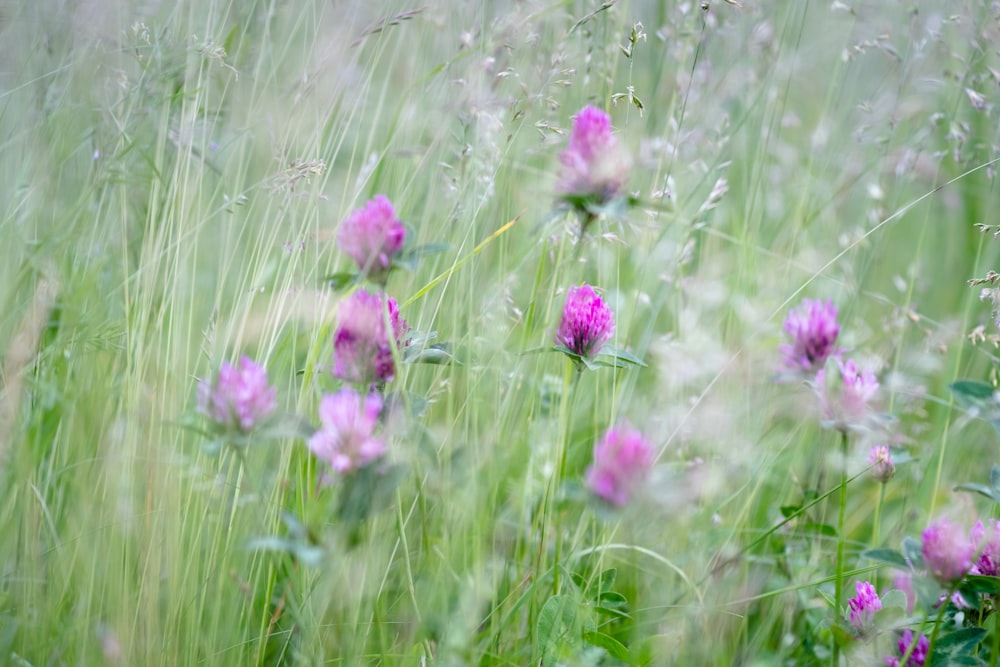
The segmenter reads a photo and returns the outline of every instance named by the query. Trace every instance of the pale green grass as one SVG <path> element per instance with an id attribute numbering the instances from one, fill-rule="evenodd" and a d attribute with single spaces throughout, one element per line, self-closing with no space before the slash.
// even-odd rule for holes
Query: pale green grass
<path id="1" fill-rule="evenodd" d="M 889 485 L 880 539 L 893 547 L 941 510 L 990 508 L 951 490 L 956 482 L 980 481 L 996 458 L 996 436 L 986 425 L 963 423 L 945 387 L 957 377 L 989 378 L 995 351 L 964 336 L 991 315 L 965 281 L 997 266 L 1000 245 L 971 226 L 995 221 L 996 110 L 975 111 L 965 88 L 996 98 L 997 37 L 989 3 L 787 3 L 712 4 L 706 13 L 696 3 L 462 2 L 417 5 L 315 2 L 59 3 L 44 1 L 2 9 L 0 52 L 0 350 L 5 350 L 3 464 L 0 486 L 0 662 L 15 664 L 266 664 L 495 665 L 556 664 L 537 632 L 547 599 L 558 591 L 574 613 L 557 645 L 563 664 L 619 664 L 580 640 L 582 628 L 597 626 L 627 646 L 635 664 L 785 664 L 827 655 L 836 539 L 784 530 L 749 553 L 740 551 L 781 520 L 779 508 L 831 490 L 840 476 L 838 437 L 818 428 L 808 389 L 770 384 L 784 313 L 804 296 L 840 303 L 846 349 L 883 362 L 884 405 L 899 418 L 894 430 L 915 458 Z M 410 325 L 456 345 L 465 364 L 404 367 L 396 387 L 429 401 L 425 415 L 396 432 L 389 456 L 408 470 L 391 506 L 372 519 L 354 548 L 338 532 L 327 496 L 315 497 L 315 467 L 301 441 L 255 443 L 245 465 L 201 453 L 202 437 L 182 426 L 193 411 L 196 380 L 244 352 L 267 364 L 283 410 L 314 418 L 320 394 L 334 385 L 315 369 L 327 363 L 337 295 L 322 288 L 322 277 L 350 267 L 335 243 L 338 222 L 376 192 L 388 194 L 421 243 L 446 241 L 450 249 L 388 283 Z M 571 226 L 549 215 L 555 173 L 573 114 L 587 102 L 608 108 L 634 162 L 630 186 L 645 203 L 624 222 L 601 222 L 577 261 Z M 583 475 L 595 437 L 623 418 L 645 431 L 661 450 L 649 494 L 618 517 L 552 496 L 551 472 L 565 446 L 570 479 Z M 550 342 L 566 287 L 586 281 L 603 287 L 617 316 L 616 344 L 644 356 L 649 368 L 585 374 L 569 400 L 566 362 L 556 354 L 522 354 Z M 328 547 L 322 566 L 310 567 L 284 554 L 248 549 L 251 539 L 286 533 L 283 511 L 299 517 Z M 877 487 L 863 476 L 851 485 L 847 517 L 848 573 L 869 543 Z M 617 567 L 616 592 L 627 598 L 628 619 L 604 617 L 567 575 L 593 579 Z M 647 33 L 628 59 L 619 48 L 639 21 Z M 837 508 L 820 502 L 815 517 L 834 524 Z M 43 281 L 55 292 L 52 310 L 36 294 Z M 632 86 L 644 110 L 617 98 Z M 866 451 L 858 444 L 850 473 L 860 472 Z M 729 190 L 706 204 L 721 177 Z"/>

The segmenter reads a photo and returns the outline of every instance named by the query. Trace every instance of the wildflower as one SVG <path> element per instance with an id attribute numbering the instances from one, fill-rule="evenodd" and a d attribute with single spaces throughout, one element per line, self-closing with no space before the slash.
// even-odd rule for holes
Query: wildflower
<path id="1" fill-rule="evenodd" d="M 1000 522 L 990 518 L 985 526 L 981 521 L 977 521 L 970 532 L 970 540 L 979 553 L 970 570 L 972 574 L 991 576 L 1000 576 Z"/>
<path id="2" fill-rule="evenodd" d="M 906 600 L 906 610 L 907 614 L 912 614 L 916 603 L 916 592 L 914 588 L 911 573 L 900 572 L 896 574 L 893 583 L 894 587 L 903 593 Z"/>
<path id="3" fill-rule="evenodd" d="M 837 321 L 837 307 L 829 300 L 825 302 L 805 299 L 798 309 L 791 310 L 784 321 L 783 328 L 790 337 L 792 342 L 781 346 L 780 351 L 783 357 L 784 369 L 789 373 L 811 375 L 823 368 L 830 357 L 837 354 L 835 344 L 841 328 Z"/>
<path id="4" fill-rule="evenodd" d="M 963 577 L 973 565 L 972 559 L 976 551 L 976 545 L 966 538 L 962 529 L 947 519 L 942 518 L 932 523 L 922 532 L 922 552 L 927 570 L 941 583 L 947 585 Z"/>
<path id="5" fill-rule="evenodd" d="M 889 667 L 922 667 L 926 664 L 929 648 L 929 641 L 926 635 L 921 634 L 909 655 L 909 657 L 904 665 L 899 662 L 899 658 L 890 656 L 885 658 L 885 664 Z M 902 637 L 897 645 L 900 658 L 906 655 L 914 641 L 913 632 L 910 630 L 905 630 Z"/>
<path id="6" fill-rule="evenodd" d="M 896 469 L 887 445 L 879 445 L 872 448 L 867 461 L 873 466 L 871 472 L 872 478 L 881 483 L 887 483 L 894 475 Z"/>
<path id="7" fill-rule="evenodd" d="M 865 428 L 871 417 L 870 403 L 880 386 L 873 371 L 869 369 L 859 370 L 854 360 L 842 361 L 838 360 L 841 381 L 838 392 L 833 392 L 826 385 L 826 371 L 822 369 L 816 373 L 816 381 L 826 421 L 824 425 L 845 432 L 854 429 Z"/>
<path id="8" fill-rule="evenodd" d="M 267 417 L 275 408 L 276 389 L 269 385 L 266 370 L 247 357 L 242 355 L 237 368 L 224 361 L 214 382 L 202 381 L 198 389 L 198 410 L 220 425 L 247 433 Z"/>
<path id="9" fill-rule="evenodd" d="M 586 472 L 585 480 L 588 487 L 598 496 L 610 504 L 621 507 L 629 502 L 632 492 L 642 483 L 649 472 L 654 460 L 654 452 L 652 446 L 639 431 L 627 425 L 622 427 L 609 429 L 603 438 L 595 445 L 593 462 Z"/>
<path id="10" fill-rule="evenodd" d="M 850 611 L 849 618 L 852 625 L 860 632 L 871 627 L 875 612 L 882 610 L 882 603 L 875 589 L 870 582 L 856 582 L 856 596 L 848 601 Z"/>
<path id="11" fill-rule="evenodd" d="M 334 334 L 334 363 L 332 371 L 335 376 L 343 380 L 367 383 L 383 383 L 393 380 L 395 367 L 387 326 L 387 317 L 392 336 L 398 349 L 406 346 L 405 336 L 408 330 L 406 322 L 400 317 L 395 299 L 380 294 L 372 294 L 364 290 L 357 290 L 341 304 L 338 315 L 339 324 Z"/>
<path id="12" fill-rule="evenodd" d="M 329 464 L 337 473 L 346 473 L 365 466 L 382 456 L 386 449 L 383 441 L 373 435 L 383 404 L 382 399 L 376 394 L 371 394 L 363 398 L 351 388 L 343 388 L 337 393 L 324 396 L 319 407 L 321 427 L 307 442 L 310 451 L 319 459 Z"/>
<path id="13" fill-rule="evenodd" d="M 338 239 L 342 248 L 358 265 L 362 272 L 371 273 L 376 275 L 383 274 L 390 268 L 393 258 L 401 249 L 405 240 L 406 230 L 403 224 L 397 217 L 394 209 L 389 199 L 383 195 L 378 195 L 362 208 L 355 211 L 341 224 L 338 234 Z"/>
<path id="14" fill-rule="evenodd" d="M 593 106 L 587 106 L 575 116 L 568 147 L 559 155 L 562 166 L 556 187 L 557 192 L 568 202 L 581 207 L 580 201 L 605 203 L 620 195 L 624 185 L 627 162 L 619 151 L 616 138 L 612 133 L 610 115 Z"/>
<path id="15" fill-rule="evenodd" d="M 571 287 L 568 292 L 561 321 L 554 340 L 557 344 L 565 347 L 580 357 L 591 359 L 598 354 L 603 346 L 611 337 L 614 331 L 614 318 L 611 310 L 591 286 L 585 284 L 578 287 Z"/>

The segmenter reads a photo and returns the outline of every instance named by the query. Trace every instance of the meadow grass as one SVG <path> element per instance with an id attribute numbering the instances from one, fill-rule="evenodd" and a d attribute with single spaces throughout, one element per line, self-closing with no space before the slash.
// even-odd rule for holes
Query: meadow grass
<path id="1" fill-rule="evenodd" d="M 844 612 L 857 580 L 892 589 L 892 572 L 861 552 L 899 545 L 945 514 L 966 524 L 996 515 L 995 502 L 954 488 L 968 482 L 988 485 L 998 443 L 989 399 L 980 395 L 973 420 L 948 389 L 958 379 L 997 383 L 993 304 L 967 283 L 1000 265 L 1000 242 L 974 226 L 996 224 L 998 14 L 989 2 L 555 2 L 152 2 L 39 0 L 0 8 L 0 351 L 0 663 L 24 665 L 347 665 L 882 664 L 905 626 L 932 635 L 937 610 L 897 613 L 867 636 L 852 636 Z M 386 285 L 412 329 L 451 345 L 452 364 L 399 363 L 391 387 L 400 404 L 383 428 L 396 477 L 369 515 L 351 521 L 337 504 L 341 477 L 322 485 L 323 471 L 294 427 L 216 452 L 195 405 L 198 382 L 245 353 L 266 367 L 281 411 L 316 424 L 321 397 L 341 384 L 328 375 L 338 306 L 350 291 L 330 288 L 326 277 L 355 268 L 336 243 L 339 222 L 381 192 L 410 226 L 409 244 L 446 244 L 390 276 Z M 879 369 L 878 410 L 893 417 L 884 429 L 847 439 L 821 425 L 819 400 L 803 383 L 776 383 L 783 318 L 806 297 L 839 305 L 840 349 Z M 626 187 L 638 202 L 621 217 L 602 216 L 578 239 L 578 218 L 556 207 L 555 183 L 574 115 L 588 103 L 610 112 L 620 147 L 632 158 Z M 552 347 L 567 288 L 584 283 L 599 286 L 617 321 L 612 344 L 641 358 L 647 366 L 582 372 Z M 656 447 L 656 466 L 625 509 L 612 509 L 590 496 L 583 481 L 595 443 L 609 427 L 628 421 Z M 943 630 L 984 626 L 955 664 L 997 664 L 993 594 Z M 884 487 L 870 479 L 866 455 L 878 443 L 892 444 L 899 470 Z"/>

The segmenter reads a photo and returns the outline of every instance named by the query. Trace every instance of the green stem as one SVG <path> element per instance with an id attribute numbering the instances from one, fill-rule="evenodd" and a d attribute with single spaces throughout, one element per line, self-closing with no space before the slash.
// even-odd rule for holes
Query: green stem
<path id="1" fill-rule="evenodd" d="M 844 556 L 845 539 L 844 530 L 845 523 L 848 476 L 847 466 L 848 462 L 848 436 L 846 431 L 842 431 L 842 442 L 843 465 L 841 478 L 837 532 L 838 540 L 837 544 L 835 590 L 835 613 L 838 619 L 841 612 L 843 592 Z M 839 662 L 839 645 L 834 638 L 832 657 L 832 663 L 835 667 Z"/>
<path id="2" fill-rule="evenodd" d="M 996 610 L 997 599 L 993 596 L 994 613 L 993 611 L 994 623 L 993 632 L 991 638 L 991 642 L 990 663 L 991 667 L 997 667 L 1000 662 L 1000 611 Z"/>
<path id="3" fill-rule="evenodd" d="M 875 510 L 873 522 L 873 531 L 871 544 L 873 548 L 877 548 L 879 543 L 880 521 L 882 505 L 883 505 L 885 494 L 886 483 L 882 481 L 881 485 L 879 497 Z"/>
<path id="4" fill-rule="evenodd" d="M 565 475 L 570 427 L 569 410 L 571 402 L 571 394 L 574 390 L 576 385 L 574 379 L 579 377 L 579 371 L 574 375 L 574 364 L 567 358 L 565 364 L 564 379 L 559 421 L 559 434 L 557 448 L 557 458 L 558 464 L 551 480 L 550 496 L 546 520 L 552 519 L 554 536 L 553 595 L 558 594 L 560 582 L 560 568 L 562 533 L 553 510 L 560 486 Z"/>

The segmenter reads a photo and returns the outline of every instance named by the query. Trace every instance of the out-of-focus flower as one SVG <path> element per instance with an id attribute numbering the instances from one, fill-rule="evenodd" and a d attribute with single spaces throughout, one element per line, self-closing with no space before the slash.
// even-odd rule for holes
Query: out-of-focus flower
<path id="1" fill-rule="evenodd" d="M 358 265 L 363 272 L 376 276 L 381 275 L 390 268 L 393 258 L 401 249 L 404 243 L 406 234 L 405 226 L 397 217 L 393 206 L 388 198 L 383 195 L 378 195 L 363 207 L 354 211 L 341 225 L 338 234 L 338 239 L 341 247 Z"/>
<path id="2" fill-rule="evenodd" d="M 860 632 L 871 627 L 875 612 L 882 610 L 882 603 L 875 589 L 870 582 L 856 582 L 856 596 L 848 600 L 850 611 L 849 618 L 852 625 Z"/>
<path id="3" fill-rule="evenodd" d="M 614 317 L 609 307 L 589 284 L 576 287 L 571 287 L 568 292 L 561 321 L 555 337 L 556 344 L 567 348 L 581 357 L 591 359 L 600 353 L 602 346 L 612 337 L 614 330 Z"/>
<path id="4" fill-rule="evenodd" d="M 652 446 L 639 431 L 626 424 L 621 427 L 609 429 L 602 439 L 595 445 L 593 462 L 586 472 L 585 481 L 590 490 L 609 504 L 621 507 L 628 503 L 633 493 L 646 478 L 654 462 L 654 451 Z"/>
<path id="5" fill-rule="evenodd" d="M 625 181 L 628 164 L 618 147 L 617 141 L 612 132 L 610 115 L 593 106 L 586 106 L 575 117 L 568 147 L 559 155 L 562 166 L 556 186 L 557 193 L 566 201 L 578 207 L 585 201 L 599 204 L 607 202 L 621 194 Z"/>
<path id="6" fill-rule="evenodd" d="M 1000 576 L 1000 522 L 994 519 L 988 519 L 985 525 L 980 520 L 975 523 L 970 532 L 970 541 L 979 553 L 970 570 L 972 574 L 991 576 Z"/>
<path id="7" fill-rule="evenodd" d="M 894 587 L 903 593 L 905 597 L 907 605 L 907 614 L 912 614 L 916 603 L 916 592 L 913 586 L 912 575 L 907 572 L 898 572 L 894 578 L 893 583 Z"/>
<path id="8" fill-rule="evenodd" d="M 873 479 L 883 484 L 889 481 L 895 475 L 895 466 L 890 453 L 888 445 L 877 445 L 871 449 L 868 459 L 868 463 L 872 464 L 871 474 Z"/>
<path id="9" fill-rule="evenodd" d="M 337 473 L 345 473 L 364 467 L 384 455 L 386 447 L 382 440 L 373 435 L 383 406 L 382 399 L 376 394 L 371 394 L 363 398 L 351 388 L 343 388 L 337 393 L 324 396 L 319 407 L 321 427 L 308 441 L 308 447 L 317 458 L 329 464 Z"/>
<path id="10" fill-rule="evenodd" d="M 931 523 L 922 533 L 922 552 L 927 569 L 940 583 L 947 585 L 963 577 L 973 565 L 972 559 L 976 552 L 976 545 L 969 540 L 961 527 L 944 517 Z"/>
<path id="11" fill-rule="evenodd" d="M 823 425 L 845 432 L 867 428 L 874 414 L 870 403 L 875 396 L 880 385 L 873 371 L 869 369 L 859 370 L 854 360 L 838 361 L 840 380 L 839 387 L 833 388 L 827 386 L 826 373 L 824 369 L 816 373 L 816 383 L 823 409 L 825 421 Z"/>
<path id="12" fill-rule="evenodd" d="M 276 390 L 269 385 L 266 370 L 247 357 L 242 355 L 236 367 L 224 361 L 214 382 L 202 381 L 198 388 L 198 410 L 223 427 L 248 432 L 268 417 L 275 407 Z"/>
<path id="13" fill-rule="evenodd" d="M 790 311 L 784 321 L 783 328 L 790 338 L 792 343 L 782 345 L 779 349 L 783 359 L 783 371 L 792 375 L 811 376 L 823 368 L 830 357 L 837 354 L 836 343 L 840 330 L 837 320 L 837 307 L 829 300 L 825 302 L 806 299 L 798 308 Z"/>
<path id="14" fill-rule="evenodd" d="M 906 655 L 914 641 L 913 632 L 910 630 L 905 630 L 902 637 L 898 643 L 897 648 L 899 652 L 899 657 L 890 656 L 885 658 L 885 664 L 889 667 L 924 667 L 929 649 L 929 640 L 925 635 L 921 634 L 907 660 L 905 666 L 900 663 L 900 659 Z"/>
<path id="15" fill-rule="evenodd" d="M 334 357 L 333 374 L 340 379 L 363 383 L 383 383 L 393 380 L 395 370 L 390 339 L 391 334 L 398 350 L 406 346 L 407 323 L 400 317 L 395 299 L 359 289 L 348 297 L 340 306 L 338 314 L 338 326 L 334 334 Z"/>

